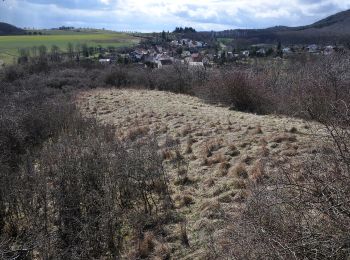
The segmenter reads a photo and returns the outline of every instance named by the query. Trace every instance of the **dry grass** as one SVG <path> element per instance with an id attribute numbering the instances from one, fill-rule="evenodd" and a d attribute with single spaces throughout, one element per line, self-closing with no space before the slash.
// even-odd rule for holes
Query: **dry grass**
<path id="1" fill-rule="evenodd" d="M 193 197 L 194 196 L 192 196 L 188 194 L 183 194 L 185 195 L 179 195 L 175 197 L 175 201 L 176 201 L 179 208 L 185 207 L 189 207 L 191 205 L 195 203 L 195 201 Z"/>
<path id="2" fill-rule="evenodd" d="M 213 152 L 214 152 L 222 148 L 223 140 L 221 139 L 212 139 L 212 140 L 205 142 L 205 143 L 202 149 L 203 152 L 202 153 L 203 157 L 208 157 L 212 156 Z"/>
<path id="3" fill-rule="evenodd" d="M 201 205 L 200 210 L 201 211 L 200 215 L 202 218 L 213 219 L 219 219 L 224 217 L 225 213 L 220 203 L 216 200 L 210 200 L 212 201 L 207 201 Z"/>
<path id="4" fill-rule="evenodd" d="M 281 143 L 284 142 L 296 142 L 297 140 L 296 136 L 295 135 L 291 135 L 286 133 L 284 133 L 273 137 L 271 140 L 271 142 Z"/>
<path id="5" fill-rule="evenodd" d="M 253 132 L 253 134 L 263 134 L 263 133 L 262 129 L 260 125 L 256 126 Z"/>
<path id="6" fill-rule="evenodd" d="M 248 178 L 248 172 L 245 164 L 241 162 L 240 162 L 229 170 L 229 176 L 234 177 L 242 178 L 244 179 Z"/>
<path id="7" fill-rule="evenodd" d="M 226 156 L 221 153 L 217 154 L 216 154 L 208 158 L 204 158 L 203 163 L 203 165 L 207 166 L 211 166 L 215 164 L 222 163 L 226 163 L 227 161 Z"/>
<path id="8" fill-rule="evenodd" d="M 170 259 L 171 255 L 171 250 L 168 245 L 167 245 L 163 243 L 157 243 L 154 249 L 154 254 L 153 252 L 154 257 L 152 257 L 156 260 L 163 260 Z"/>
<path id="9" fill-rule="evenodd" d="M 139 248 L 139 254 L 141 258 L 146 258 L 151 255 L 155 247 L 155 237 L 153 233 L 151 232 L 146 232 L 144 235 L 144 236 L 140 243 Z"/>
<path id="10" fill-rule="evenodd" d="M 189 239 L 187 233 L 187 224 L 185 223 L 181 223 L 180 228 L 180 238 L 181 242 L 184 246 L 189 247 Z"/>
<path id="11" fill-rule="evenodd" d="M 230 184 L 230 186 L 234 189 L 240 190 L 245 189 L 246 189 L 247 186 L 246 185 L 245 181 L 241 179 L 237 179 L 233 180 Z"/>
<path id="12" fill-rule="evenodd" d="M 257 161 L 253 166 L 250 173 L 251 179 L 257 182 L 261 182 L 265 176 L 264 166 L 263 165 L 261 161 Z"/>
<path id="13" fill-rule="evenodd" d="M 186 126 L 181 129 L 180 134 L 183 138 L 184 137 L 188 135 L 192 132 L 191 126 L 192 125 L 188 124 Z"/>
<path id="14" fill-rule="evenodd" d="M 219 172 L 221 176 L 223 176 L 227 175 L 228 171 L 231 166 L 232 165 L 228 162 L 226 161 L 221 163 L 220 162 L 219 168 Z"/>
<path id="15" fill-rule="evenodd" d="M 137 140 L 146 135 L 154 133 L 159 140 L 160 150 L 170 182 L 172 197 L 175 203 L 176 209 L 187 220 L 186 233 L 187 237 L 191 239 L 191 246 L 183 252 L 184 245 L 179 238 L 175 241 L 169 238 L 171 245 L 154 242 L 153 250 L 147 250 L 147 243 L 144 241 L 145 253 L 157 259 L 166 259 L 169 249 L 173 259 L 189 259 L 203 259 L 203 249 L 207 243 L 197 232 L 193 226 L 199 219 L 206 219 L 212 224 L 228 215 L 238 214 L 250 194 L 247 185 L 250 179 L 258 183 L 266 178 L 269 170 L 273 169 L 282 156 L 284 161 L 293 160 L 299 160 L 303 155 L 301 151 L 311 151 L 316 142 L 311 140 L 312 127 L 305 128 L 305 122 L 301 120 L 271 116 L 261 116 L 233 111 L 223 107 L 218 107 L 206 104 L 194 97 L 164 92 L 135 90 L 94 90 L 83 94 L 80 98 L 81 108 L 86 115 L 95 117 L 92 110 L 101 111 L 102 107 L 113 112 L 96 116 L 103 123 L 114 123 L 123 137 L 129 140 Z M 180 234 L 176 227 L 169 225 L 168 230 L 169 234 Z M 182 162 L 186 162 L 186 172 L 183 167 Z M 89 111 L 83 104 L 89 104 Z M 270 164 L 265 165 L 265 160 L 269 160 Z M 117 94 L 111 96 L 111 92 Z"/>
<path id="16" fill-rule="evenodd" d="M 147 135 L 147 134 L 150 130 L 151 129 L 147 126 L 136 126 L 131 128 L 123 135 L 123 139 L 125 140 L 129 140 L 134 141 L 138 138 L 143 136 Z"/>

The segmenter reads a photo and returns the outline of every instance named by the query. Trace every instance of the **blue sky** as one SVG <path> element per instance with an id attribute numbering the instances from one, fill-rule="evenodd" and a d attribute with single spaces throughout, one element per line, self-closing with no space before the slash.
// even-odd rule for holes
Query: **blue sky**
<path id="1" fill-rule="evenodd" d="M 7 22 L 20 27 L 51 28 L 63 25 L 78 27 L 103 28 L 121 31 L 139 31 L 146 32 L 166 30 L 172 30 L 177 26 L 191 26 L 199 30 L 217 30 L 241 28 L 263 28 L 278 25 L 296 26 L 308 24 L 340 11 L 350 9 L 350 0 L 218 0 L 63 0 L 59 1 L 51 0 L 6 0 L 0 2 L 0 21 Z"/>

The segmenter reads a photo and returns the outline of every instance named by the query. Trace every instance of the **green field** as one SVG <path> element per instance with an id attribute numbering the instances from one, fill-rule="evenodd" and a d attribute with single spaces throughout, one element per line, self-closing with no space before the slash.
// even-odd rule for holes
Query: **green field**
<path id="1" fill-rule="evenodd" d="M 218 41 L 226 45 L 230 44 L 235 39 L 233 38 L 217 38 Z"/>
<path id="2" fill-rule="evenodd" d="M 126 34 L 107 31 L 91 30 L 82 32 L 68 31 L 43 31 L 44 35 L 34 35 L 12 36 L 0 36 L 0 59 L 7 64 L 12 63 L 15 61 L 18 55 L 18 50 L 22 48 L 30 48 L 36 46 L 45 45 L 50 50 L 51 46 L 54 45 L 58 46 L 60 50 L 65 51 L 69 42 L 75 45 L 85 43 L 89 46 L 99 46 L 106 47 L 110 46 L 119 47 L 123 47 L 135 45 L 139 42 L 139 38 L 134 37 Z"/>

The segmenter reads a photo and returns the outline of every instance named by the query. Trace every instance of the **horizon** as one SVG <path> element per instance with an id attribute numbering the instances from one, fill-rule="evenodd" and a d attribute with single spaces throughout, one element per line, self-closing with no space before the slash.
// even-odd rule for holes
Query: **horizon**
<path id="1" fill-rule="evenodd" d="M 91 28 L 118 31 L 158 32 L 163 30 L 172 31 L 178 26 L 194 28 L 198 31 L 217 31 L 231 29 L 259 29 L 276 26 L 299 26 L 311 24 L 336 13 L 350 9 L 350 4 L 339 0 L 292 0 L 287 3 L 277 0 L 272 3 L 265 3 L 261 0 L 250 1 L 244 0 L 229 1 L 225 0 L 205 0 L 200 3 L 194 0 L 167 1 L 146 0 L 142 1 L 136 0 L 70 0 L 57 1 L 51 0 L 6 0 L 0 2 L 0 13 L 1 21 L 23 28 L 49 29 L 64 26 L 70 26 L 78 28 Z"/>

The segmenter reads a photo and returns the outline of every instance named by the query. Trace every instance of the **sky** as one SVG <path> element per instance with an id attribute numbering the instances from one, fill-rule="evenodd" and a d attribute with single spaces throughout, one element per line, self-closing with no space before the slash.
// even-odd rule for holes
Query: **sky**
<path id="1" fill-rule="evenodd" d="M 59 0 L 0 0 L 0 21 L 10 23 L 19 27 L 52 28 L 62 26 L 68 26 L 90 28 L 102 28 L 120 31 L 136 31 L 140 32 L 171 31 L 177 26 L 191 26 L 200 31 L 204 31 L 243 28 L 264 28 L 278 25 L 293 26 L 307 25 L 340 11 L 350 9 L 350 0 L 217 0 Z"/>

